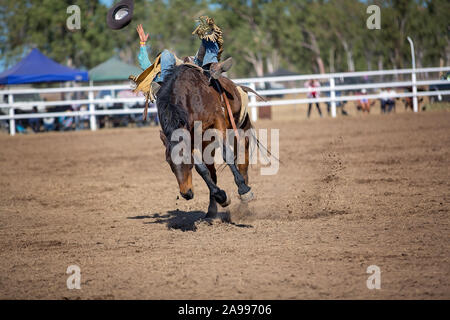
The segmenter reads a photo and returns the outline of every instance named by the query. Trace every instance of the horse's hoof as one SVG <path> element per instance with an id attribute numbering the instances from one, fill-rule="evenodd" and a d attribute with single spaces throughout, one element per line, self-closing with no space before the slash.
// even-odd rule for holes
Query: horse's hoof
<path id="1" fill-rule="evenodd" d="M 218 213 L 216 212 L 209 212 L 205 215 L 204 219 L 207 220 L 212 220 L 219 219 L 220 217 Z"/>
<path id="2" fill-rule="evenodd" d="M 226 195 L 226 199 L 223 203 L 219 203 L 221 207 L 226 207 L 230 205 L 231 201 L 231 199 L 227 196 L 229 195 Z"/>
<path id="3" fill-rule="evenodd" d="M 225 212 L 209 212 L 205 215 L 204 220 L 210 223 L 211 223 L 214 221 L 220 221 L 226 223 L 231 223 L 231 217 L 229 211 Z"/>
<path id="4" fill-rule="evenodd" d="M 253 200 L 254 199 L 254 195 L 252 191 L 250 189 L 247 193 L 240 195 L 240 198 L 242 202 L 247 203 Z"/>

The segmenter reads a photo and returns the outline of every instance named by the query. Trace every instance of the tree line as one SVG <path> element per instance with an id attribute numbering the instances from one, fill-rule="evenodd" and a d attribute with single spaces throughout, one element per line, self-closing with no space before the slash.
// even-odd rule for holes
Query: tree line
<path id="1" fill-rule="evenodd" d="M 79 0 L 75 2 L 81 8 L 81 29 L 72 31 L 66 29 L 67 7 L 74 4 L 72 0 L 0 0 L 0 59 L 6 66 L 10 66 L 24 56 L 31 48 L 36 47 L 45 54 L 59 62 L 70 66 L 89 69 L 115 55 L 130 63 L 137 64 L 139 41 L 134 27 L 141 22 L 146 32 L 150 33 L 152 56 L 164 49 L 173 50 L 179 56 L 194 55 L 200 43 L 191 33 L 195 27 L 195 19 L 202 15 L 210 15 L 224 31 L 224 58 L 232 56 L 235 62 L 231 76 L 262 76 L 282 68 L 297 73 L 316 73 L 405 68 L 411 67 L 410 47 L 406 39 L 408 35 L 414 40 L 417 67 L 425 67 L 450 65 L 450 24 L 447 16 L 450 11 L 450 0 L 394 0 L 372 1 L 344 0 L 136 0 L 133 22 L 126 28 L 118 31 L 110 30 L 106 25 L 106 13 L 108 9 L 100 0 Z M 380 29 L 368 29 L 366 21 L 371 16 L 367 12 L 367 7 L 374 4 L 380 7 Z"/>

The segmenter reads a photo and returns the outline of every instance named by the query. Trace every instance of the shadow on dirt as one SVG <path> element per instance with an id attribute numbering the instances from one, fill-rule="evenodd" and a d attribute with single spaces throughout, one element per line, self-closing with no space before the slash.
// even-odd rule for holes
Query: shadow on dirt
<path id="1" fill-rule="evenodd" d="M 204 222 L 211 226 L 212 226 L 214 221 L 216 221 L 242 228 L 253 228 L 253 225 L 242 224 L 238 224 L 231 221 L 230 214 L 229 212 L 219 212 L 217 219 L 212 220 L 210 219 L 205 219 L 206 213 L 201 211 L 188 211 L 172 210 L 163 215 L 156 213 L 152 215 L 144 215 L 132 217 L 127 217 L 127 219 L 155 219 L 152 221 L 147 221 L 143 224 L 166 224 L 168 229 L 175 229 L 183 231 L 197 231 L 197 223 Z"/>

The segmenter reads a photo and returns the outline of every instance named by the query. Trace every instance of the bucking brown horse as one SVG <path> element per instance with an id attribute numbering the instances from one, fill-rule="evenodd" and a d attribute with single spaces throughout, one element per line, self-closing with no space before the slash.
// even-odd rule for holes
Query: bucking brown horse
<path id="1" fill-rule="evenodd" d="M 183 141 L 172 141 L 172 133 L 179 128 L 188 130 L 192 142 L 194 140 L 194 121 L 201 121 L 202 127 L 202 134 L 209 129 L 215 129 L 219 131 L 223 140 L 223 156 L 233 175 L 241 200 L 246 202 L 253 199 L 253 194 L 248 184 L 249 148 L 249 139 L 245 136 L 245 163 L 237 164 L 233 161 L 227 161 L 226 151 L 231 152 L 236 159 L 237 148 L 232 152 L 226 138 L 227 130 L 232 128 L 231 122 L 226 113 L 222 93 L 226 94 L 236 123 L 238 122 L 241 106 L 241 98 L 236 85 L 229 78 L 222 77 L 217 80 L 211 80 L 203 69 L 183 64 L 173 68 L 157 94 L 157 107 L 161 128 L 160 137 L 166 148 L 166 159 L 176 177 L 182 197 L 187 200 L 193 199 L 194 195 L 192 180 L 192 170 L 193 166 L 208 186 L 210 193 L 210 201 L 206 218 L 216 218 L 218 209 L 217 202 L 223 207 L 230 205 L 230 199 L 225 192 L 217 186 L 217 177 L 214 163 L 194 163 L 194 144 L 190 143 L 191 159 L 189 163 L 175 163 L 172 158 L 172 151 L 175 146 Z M 248 114 L 239 129 L 246 131 L 252 127 Z M 202 152 L 212 141 L 202 141 Z"/>

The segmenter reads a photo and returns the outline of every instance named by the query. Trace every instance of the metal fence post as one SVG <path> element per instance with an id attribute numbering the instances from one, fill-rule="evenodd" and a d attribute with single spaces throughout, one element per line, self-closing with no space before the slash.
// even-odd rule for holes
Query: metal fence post
<path id="1" fill-rule="evenodd" d="M 253 122 L 257 121 L 258 117 L 257 111 L 258 111 L 256 106 L 252 106 L 251 109 L 251 118 L 252 122 Z M 250 102 L 251 104 L 255 104 L 256 102 L 256 97 L 253 93 L 250 98 Z M 250 83 L 249 87 L 255 91 L 256 91 L 256 87 L 254 83 Z"/>
<path id="2" fill-rule="evenodd" d="M 91 113 L 90 118 L 90 127 L 92 131 L 98 130 L 97 129 L 96 117 L 94 114 L 95 110 L 94 97 L 94 93 L 91 89 L 88 94 L 89 102 L 90 102 L 89 107 L 89 112 Z"/>
<path id="3" fill-rule="evenodd" d="M 417 90 L 416 79 L 416 75 L 415 68 L 412 74 L 412 78 L 413 92 L 413 110 L 414 112 L 418 112 L 418 105 Z"/>
<path id="4" fill-rule="evenodd" d="M 331 108 L 331 115 L 334 119 L 335 118 L 337 114 L 336 109 L 336 102 L 335 97 L 336 99 L 335 86 L 335 80 L 333 77 L 329 79 L 330 87 Z"/>
<path id="5" fill-rule="evenodd" d="M 14 103 L 14 99 L 12 94 L 9 94 L 8 97 L 8 104 L 10 104 L 11 106 L 9 110 L 10 121 L 9 126 L 10 131 L 10 135 L 13 136 L 15 135 L 16 131 L 15 118 L 14 120 L 15 113 L 14 108 L 12 105 Z"/>
<path id="6" fill-rule="evenodd" d="M 414 45 L 413 40 L 409 37 L 407 37 L 407 39 L 410 44 L 411 51 L 412 65 L 413 70 L 412 75 L 413 103 L 413 108 L 414 112 L 418 112 L 418 101 L 417 94 L 416 75 L 416 69 L 415 56 Z"/>

